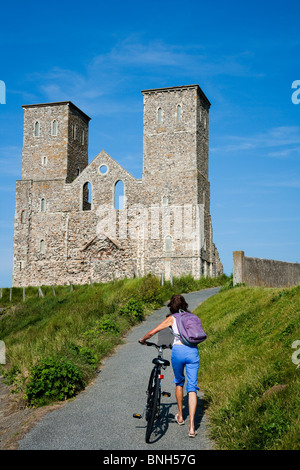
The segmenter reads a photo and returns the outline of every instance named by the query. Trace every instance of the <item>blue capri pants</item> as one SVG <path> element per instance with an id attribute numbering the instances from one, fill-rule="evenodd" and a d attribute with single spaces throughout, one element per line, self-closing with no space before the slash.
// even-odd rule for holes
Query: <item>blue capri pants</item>
<path id="1" fill-rule="evenodd" d="M 199 364 L 199 355 L 197 346 L 191 347 L 184 345 L 173 345 L 172 350 L 171 361 L 174 373 L 174 378 L 173 382 L 179 386 L 183 386 L 185 382 L 184 367 L 185 369 L 187 382 L 186 387 L 187 393 L 192 392 L 197 392 L 197 390 L 201 390 L 197 387 L 197 383 Z"/>

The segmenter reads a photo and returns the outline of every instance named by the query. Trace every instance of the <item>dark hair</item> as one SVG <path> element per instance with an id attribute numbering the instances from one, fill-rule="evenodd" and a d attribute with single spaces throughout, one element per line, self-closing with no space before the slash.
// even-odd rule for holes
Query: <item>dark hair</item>
<path id="1" fill-rule="evenodd" d="M 170 311 L 170 313 L 166 316 L 169 316 L 175 313 L 179 312 L 180 309 L 184 311 L 187 311 L 188 305 L 182 295 L 173 295 L 170 301 L 167 306 L 169 307 Z"/>

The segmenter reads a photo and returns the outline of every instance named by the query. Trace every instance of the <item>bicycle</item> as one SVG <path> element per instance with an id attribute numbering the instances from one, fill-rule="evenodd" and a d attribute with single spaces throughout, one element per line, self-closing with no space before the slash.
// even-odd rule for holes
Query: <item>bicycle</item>
<path id="1" fill-rule="evenodd" d="M 147 399 L 145 408 L 142 414 L 134 413 L 132 417 L 140 419 L 145 415 L 146 423 L 147 421 L 145 440 L 148 444 L 153 428 L 155 418 L 160 419 L 160 412 L 161 396 L 171 397 L 171 393 L 161 391 L 161 380 L 165 377 L 161 373 L 161 369 L 165 369 L 171 364 L 168 360 L 163 358 L 163 350 L 168 348 L 172 350 L 172 345 L 158 345 L 151 342 L 145 341 L 146 346 L 155 346 L 158 351 L 158 356 L 152 360 L 154 366 L 151 372 L 146 393 L 147 395 Z"/>

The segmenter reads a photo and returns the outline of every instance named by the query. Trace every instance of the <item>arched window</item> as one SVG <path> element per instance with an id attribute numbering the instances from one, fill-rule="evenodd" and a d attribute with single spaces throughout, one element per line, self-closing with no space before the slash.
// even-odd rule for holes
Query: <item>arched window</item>
<path id="1" fill-rule="evenodd" d="M 83 146 L 85 143 L 85 134 L 83 130 L 82 132 L 82 137 L 81 142 Z"/>
<path id="2" fill-rule="evenodd" d="M 114 207 L 116 210 L 120 210 L 124 209 L 124 185 L 123 181 L 120 180 L 116 182 L 114 189 Z"/>
<path id="3" fill-rule="evenodd" d="M 178 105 L 177 108 L 177 123 L 180 123 L 181 121 L 181 105 Z"/>
<path id="4" fill-rule="evenodd" d="M 37 138 L 39 136 L 40 126 L 39 127 L 39 123 L 40 122 L 36 121 L 34 127 L 34 134 Z"/>
<path id="5" fill-rule="evenodd" d="M 167 206 L 168 204 L 168 200 L 166 196 L 163 196 L 162 201 L 163 206 Z"/>
<path id="6" fill-rule="evenodd" d="M 160 108 L 158 108 L 157 115 L 157 120 L 158 124 L 161 124 L 162 120 L 162 109 Z"/>
<path id="7" fill-rule="evenodd" d="M 52 136 L 57 136 L 57 122 L 55 119 L 52 123 Z"/>
<path id="8" fill-rule="evenodd" d="M 45 242 L 42 238 L 42 240 L 40 240 L 40 253 L 44 254 L 45 252 Z"/>
<path id="9" fill-rule="evenodd" d="M 88 182 L 86 182 L 83 186 L 83 193 L 82 206 L 82 210 L 86 211 L 87 210 L 91 210 L 92 206 L 92 191 L 91 184 Z"/>
<path id="10" fill-rule="evenodd" d="M 170 236 L 166 236 L 165 241 L 165 251 L 169 252 L 172 251 L 172 237 Z"/>
<path id="11" fill-rule="evenodd" d="M 43 197 L 41 200 L 41 212 L 45 212 L 46 208 L 46 201 Z"/>
<path id="12" fill-rule="evenodd" d="M 25 210 L 22 210 L 21 215 L 21 222 L 22 224 L 25 223 L 26 219 L 25 212 Z"/>

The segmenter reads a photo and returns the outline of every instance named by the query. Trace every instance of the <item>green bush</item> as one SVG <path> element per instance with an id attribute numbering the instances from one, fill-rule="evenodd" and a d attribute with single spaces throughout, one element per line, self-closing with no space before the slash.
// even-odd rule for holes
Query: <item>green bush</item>
<path id="1" fill-rule="evenodd" d="M 83 387 L 82 377 L 77 367 L 70 361 L 63 358 L 58 358 L 50 357 L 40 361 L 40 363 L 33 367 L 31 371 L 25 392 L 25 397 L 29 406 L 42 406 L 54 400 L 64 400 L 75 396 Z"/>
<path id="2" fill-rule="evenodd" d="M 70 347 L 71 351 L 72 351 L 85 363 L 95 368 L 97 364 L 98 360 L 98 357 L 94 350 L 86 346 L 79 346 L 72 344 Z"/>
<path id="3" fill-rule="evenodd" d="M 149 274 L 143 278 L 140 286 L 136 295 L 136 299 L 147 304 L 152 304 L 155 306 L 160 306 L 163 301 L 163 289 L 158 278 L 152 275 L 153 274 Z"/>
<path id="4" fill-rule="evenodd" d="M 144 308 L 142 302 L 131 298 L 120 310 L 120 315 L 125 317 L 128 318 L 131 324 L 135 324 L 140 322 L 143 321 L 144 317 Z"/>

